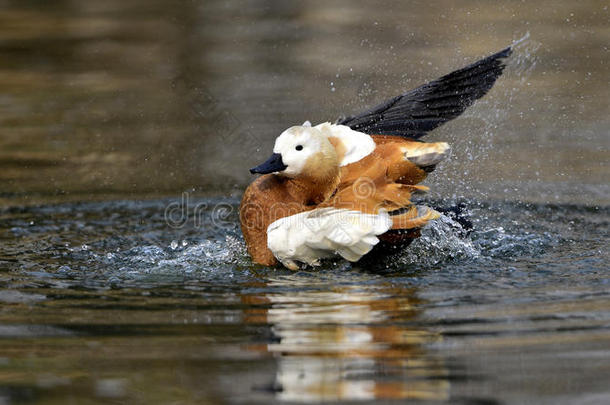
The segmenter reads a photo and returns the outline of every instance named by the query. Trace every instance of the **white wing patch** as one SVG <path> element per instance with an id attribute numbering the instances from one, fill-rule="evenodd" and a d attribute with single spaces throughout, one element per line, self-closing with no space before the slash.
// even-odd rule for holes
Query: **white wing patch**
<path id="1" fill-rule="evenodd" d="M 279 219 L 271 224 L 267 229 L 268 246 L 276 258 L 285 266 L 294 270 L 299 268 L 298 262 L 314 265 L 318 265 L 320 259 L 332 257 L 338 255 L 353 262 L 358 260 L 372 249 L 379 242 L 377 235 L 384 233 L 392 227 L 392 221 L 387 213 L 383 211 L 378 214 L 365 214 L 358 211 L 330 208 L 320 208 Z"/>
<path id="2" fill-rule="evenodd" d="M 343 125 L 337 125 L 326 122 L 313 127 L 319 130 L 328 137 L 336 137 L 343 143 L 346 149 L 345 155 L 340 163 L 340 166 L 344 166 L 358 161 L 373 152 L 376 146 L 374 141 L 371 136 L 361 132 L 355 131 L 348 127 Z"/>

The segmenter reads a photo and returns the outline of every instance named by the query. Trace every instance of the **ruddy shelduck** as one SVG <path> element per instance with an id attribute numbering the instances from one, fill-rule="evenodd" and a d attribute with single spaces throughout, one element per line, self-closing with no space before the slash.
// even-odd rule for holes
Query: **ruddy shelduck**
<path id="1" fill-rule="evenodd" d="M 309 123 L 289 128 L 276 139 L 271 157 L 262 164 L 251 169 L 251 173 L 262 174 L 245 191 L 240 207 L 241 226 L 249 253 L 254 262 L 264 265 L 275 265 L 279 262 L 290 269 L 296 270 L 302 265 L 318 265 L 321 259 L 337 256 L 355 262 L 371 251 L 380 239 L 391 245 L 404 245 L 418 236 L 421 228 L 440 214 L 434 210 L 411 202 L 412 194 L 425 192 L 428 188 L 418 184 L 449 154 L 450 148 L 446 142 L 426 143 L 416 140 L 429 131 L 458 116 L 469 106 L 488 92 L 505 68 L 505 60 L 511 53 L 511 47 L 385 102 L 363 113 L 341 119 L 334 124 L 324 123 L 313 126 Z"/>

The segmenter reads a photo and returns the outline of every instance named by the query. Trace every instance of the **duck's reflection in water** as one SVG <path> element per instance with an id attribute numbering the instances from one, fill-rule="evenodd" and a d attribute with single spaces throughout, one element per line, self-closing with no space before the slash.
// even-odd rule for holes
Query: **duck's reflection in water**
<path id="1" fill-rule="evenodd" d="M 449 397 L 448 373 L 441 358 L 433 356 L 426 351 L 426 345 L 441 339 L 440 335 L 413 326 L 418 315 L 418 300 L 413 289 L 388 285 L 356 286 L 352 285 L 334 286 L 312 284 L 311 278 L 304 280 L 295 275 L 270 281 L 265 289 L 269 292 L 244 296 L 244 300 L 253 308 L 246 315 L 246 322 L 270 324 L 277 342 L 256 348 L 274 354 L 277 358 L 278 366 L 275 384 L 278 399 L 292 401 L 318 401 L 416 398 L 420 399 L 443 400 Z"/>

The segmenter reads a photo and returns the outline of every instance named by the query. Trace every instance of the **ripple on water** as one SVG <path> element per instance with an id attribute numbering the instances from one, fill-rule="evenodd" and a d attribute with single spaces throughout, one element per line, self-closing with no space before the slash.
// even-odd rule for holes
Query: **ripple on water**
<path id="1" fill-rule="evenodd" d="M 231 226 L 214 226 L 211 209 L 204 211 L 200 223 L 188 223 L 179 229 L 168 226 L 163 215 L 167 200 L 140 202 L 113 202 L 70 204 L 5 210 L 2 215 L 3 224 L 2 237 L 6 242 L 1 248 L 0 259 L 7 267 L 33 272 L 43 272 L 66 279 L 108 281 L 132 280 L 151 275 L 174 275 L 204 280 L 222 281 L 265 270 L 251 263 L 247 254 L 244 241 L 238 229 L 237 200 L 229 200 L 234 213 L 227 220 Z M 579 261 L 579 267 L 602 265 L 603 258 L 592 256 L 578 257 L 578 245 L 599 243 L 601 252 L 603 235 L 607 234 L 608 221 L 603 219 L 607 210 L 601 208 L 503 203 L 472 203 L 465 213 L 475 223 L 472 230 L 464 229 L 459 221 L 445 215 L 425 228 L 421 237 L 401 252 L 372 263 L 352 265 L 340 260 L 330 260 L 315 271 L 343 271 L 354 268 L 359 271 L 408 272 L 430 269 L 443 272 L 445 278 L 457 280 L 476 273 L 478 278 L 492 274 L 529 274 L 536 272 L 557 273 L 557 269 L 541 268 L 542 258 L 565 256 L 568 245 L 571 253 L 570 262 Z M 206 206 L 213 207 L 215 201 L 204 200 Z"/>
<path id="2" fill-rule="evenodd" d="M 466 230 L 456 218 L 445 216 L 429 225 L 409 248 L 383 259 L 353 264 L 332 259 L 316 270 L 269 269 L 251 264 L 234 215 L 228 218 L 229 226 L 214 226 L 210 211 L 203 212 L 203 225 L 187 224 L 177 229 L 167 225 L 162 214 L 168 201 L 142 202 L 110 202 L 24 208 L 0 212 L 0 300 L 6 308 L 0 336 L 25 354 L 38 337 L 45 354 L 57 349 L 53 364 L 68 365 L 67 371 L 50 368 L 59 378 L 38 377 L 41 385 L 63 384 L 64 376 L 81 375 L 83 364 L 96 371 L 87 383 L 99 397 L 110 398 L 133 392 L 125 386 L 142 377 L 142 364 L 154 372 L 195 364 L 179 375 L 195 375 L 197 390 L 210 376 L 196 370 L 221 370 L 224 382 L 255 377 L 269 386 L 280 400 L 347 398 L 354 400 L 417 396 L 445 401 L 465 382 L 475 384 L 488 374 L 501 385 L 503 376 L 522 375 L 525 364 L 541 382 L 565 363 L 556 361 L 539 366 L 546 359 L 557 359 L 558 345 L 568 342 L 593 349 L 608 326 L 607 238 L 608 210 L 585 207 L 472 202 L 464 207 L 474 227 Z M 255 384 L 245 379 L 243 398 L 250 398 Z M 34 370 L 48 372 L 51 363 L 44 357 Z M 481 356 L 498 371 L 481 370 Z M 135 379 L 123 369 L 139 370 Z M 581 373 L 566 374 L 570 382 Z M 109 375 L 107 364 L 118 365 Z M 258 370 L 244 377 L 243 370 Z M 125 366 L 126 358 L 137 361 Z M 235 213 L 238 201 L 231 201 Z"/>

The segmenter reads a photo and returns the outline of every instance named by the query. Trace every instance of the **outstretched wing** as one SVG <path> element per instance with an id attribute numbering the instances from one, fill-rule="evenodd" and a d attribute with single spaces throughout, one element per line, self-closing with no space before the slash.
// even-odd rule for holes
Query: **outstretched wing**
<path id="1" fill-rule="evenodd" d="M 416 139 L 439 126 L 463 113 L 465 109 L 488 92 L 505 68 L 504 60 L 513 52 L 509 47 L 499 52 L 472 64 L 389 100 L 361 114 L 341 119 L 337 123 L 368 134 L 378 134 L 397 135 Z"/>
<path id="2" fill-rule="evenodd" d="M 356 261 L 371 250 L 379 241 L 377 236 L 387 231 L 392 225 L 392 221 L 387 213 L 383 211 L 378 214 L 367 214 L 357 211 L 327 207 L 305 212 L 282 218 L 272 223 L 267 230 L 267 237 L 268 247 L 279 261 L 290 269 L 298 269 L 298 262 L 306 263 L 312 265 L 318 264 L 320 259 L 338 255 L 350 261 Z"/>

